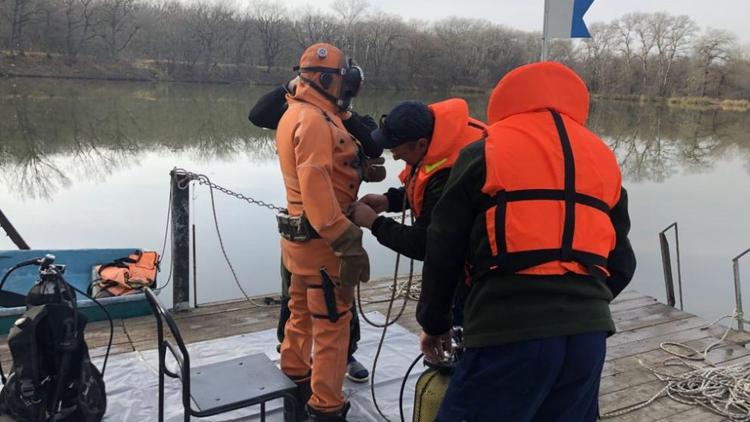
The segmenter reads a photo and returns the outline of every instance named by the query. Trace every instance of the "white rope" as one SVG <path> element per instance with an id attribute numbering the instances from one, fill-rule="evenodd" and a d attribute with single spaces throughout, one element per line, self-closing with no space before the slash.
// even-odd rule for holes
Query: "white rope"
<path id="1" fill-rule="evenodd" d="M 701 351 L 682 343 L 672 342 L 664 342 L 660 344 L 660 349 L 673 356 L 661 362 L 663 367 L 682 366 L 689 368 L 687 372 L 675 375 L 664 372 L 648 365 L 641 360 L 638 361 L 641 366 L 653 374 L 657 379 L 666 383 L 664 387 L 647 400 L 601 415 L 601 419 L 617 417 L 645 408 L 660 398 L 666 396 L 682 404 L 702 406 L 719 415 L 727 418 L 732 421 L 750 422 L 750 362 L 720 367 L 715 366 L 706 361 L 708 353 L 724 342 L 731 332 L 731 323 L 719 340 L 708 345 Z M 703 327 L 704 330 L 726 319 L 748 322 L 743 315 L 735 310 L 733 314 L 724 316 Z"/>

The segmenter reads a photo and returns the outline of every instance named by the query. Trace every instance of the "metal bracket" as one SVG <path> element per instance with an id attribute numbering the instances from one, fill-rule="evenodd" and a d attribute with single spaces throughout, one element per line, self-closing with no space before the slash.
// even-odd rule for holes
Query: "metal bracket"
<path id="1" fill-rule="evenodd" d="M 740 316 L 737 318 L 738 328 L 740 331 L 744 331 L 744 317 L 742 300 L 741 289 L 739 266 L 739 260 L 744 256 L 749 253 L 750 253 L 750 249 L 748 249 L 743 252 L 732 259 L 733 265 L 734 285 L 735 289 L 736 309 L 736 313 Z"/>
<path id="2" fill-rule="evenodd" d="M 671 257 L 669 243 L 665 233 L 674 227 L 676 248 L 677 272 L 679 300 L 679 306 L 680 310 L 684 310 L 683 295 L 681 276 L 680 247 L 678 226 L 677 222 L 674 222 L 659 233 L 660 244 L 666 292 L 667 296 L 667 301 L 669 305 L 674 307 L 676 302 L 675 297 Z"/>

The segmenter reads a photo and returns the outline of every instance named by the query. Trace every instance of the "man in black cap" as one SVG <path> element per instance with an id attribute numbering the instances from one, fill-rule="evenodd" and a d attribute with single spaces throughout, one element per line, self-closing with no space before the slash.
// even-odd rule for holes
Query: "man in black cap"
<path id="1" fill-rule="evenodd" d="M 361 227 L 367 227 L 382 245 L 410 258 L 424 260 L 427 228 L 430 224 L 432 210 L 442 194 L 452 166 L 463 147 L 484 137 L 484 123 L 470 117 L 468 105 L 464 99 L 453 98 L 429 105 L 416 101 L 405 101 L 397 105 L 381 122 L 381 127 L 370 134 L 374 141 L 383 148 L 390 150 L 395 160 L 406 161 L 406 166 L 399 176 L 404 186 L 389 189 L 385 194 L 367 194 L 350 209 L 350 219 Z M 385 212 L 398 212 L 409 208 L 414 218 L 412 225 L 401 224 L 390 218 L 376 215 Z M 461 315 L 454 315 L 454 325 L 461 325 Z M 460 310 L 462 300 L 457 299 L 456 304 Z"/>

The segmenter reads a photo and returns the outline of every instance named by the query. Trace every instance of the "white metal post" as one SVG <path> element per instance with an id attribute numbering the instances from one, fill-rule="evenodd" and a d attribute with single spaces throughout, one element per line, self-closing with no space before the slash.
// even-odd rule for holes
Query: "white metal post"
<path id="1" fill-rule="evenodd" d="M 545 0 L 544 7 L 543 31 L 542 38 L 542 42 L 541 61 L 548 61 L 548 51 L 549 47 L 548 42 L 548 22 L 549 4 L 549 0 Z"/>

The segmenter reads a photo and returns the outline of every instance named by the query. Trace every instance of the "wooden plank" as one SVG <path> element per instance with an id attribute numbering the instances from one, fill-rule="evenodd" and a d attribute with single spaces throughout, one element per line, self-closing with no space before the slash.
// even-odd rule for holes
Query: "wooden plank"
<path id="1" fill-rule="evenodd" d="M 616 311 L 612 312 L 612 318 L 617 323 L 642 318 L 649 315 L 665 315 L 679 319 L 692 316 L 694 315 L 679 310 L 660 303 L 654 303 L 639 308 Z"/>
<path id="2" fill-rule="evenodd" d="M 727 419 L 702 407 L 694 407 L 689 410 L 657 420 L 661 422 L 713 422 L 726 421 Z"/>
<path id="3" fill-rule="evenodd" d="M 648 297 L 647 296 L 635 290 L 626 290 L 622 292 L 610 303 L 617 303 L 636 298 L 644 297 Z"/>
<path id="4" fill-rule="evenodd" d="M 633 309 L 637 309 L 645 306 L 652 305 L 658 303 L 656 299 L 646 296 L 645 296 L 610 304 L 610 308 L 611 312 L 616 312 L 628 310 Z"/>
<path id="5" fill-rule="evenodd" d="M 705 327 L 705 321 L 697 317 L 692 317 L 673 321 L 667 321 L 659 324 L 648 326 L 635 330 L 619 332 L 612 336 L 607 342 L 609 347 L 615 347 L 627 343 L 638 342 L 650 338 L 673 334 L 681 331 Z M 708 336 L 711 335 L 706 331 L 703 335 Z"/>
<path id="6" fill-rule="evenodd" d="M 686 342 L 703 338 L 710 337 L 708 333 L 704 330 L 696 329 L 687 330 L 676 332 L 654 337 L 647 338 L 643 340 L 625 343 L 610 347 L 608 347 L 607 356 L 607 360 L 611 360 L 623 357 L 635 355 L 658 349 L 660 344 L 667 341 L 680 342 Z"/>

